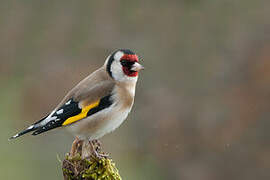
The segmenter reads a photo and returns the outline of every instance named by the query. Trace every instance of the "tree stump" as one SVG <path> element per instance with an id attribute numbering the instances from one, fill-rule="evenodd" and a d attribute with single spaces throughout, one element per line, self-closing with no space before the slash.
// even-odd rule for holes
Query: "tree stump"
<path id="1" fill-rule="evenodd" d="M 75 139 L 72 145 L 71 151 L 66 156 L 62 163 L 62 168 L 64 180 L 121 180 L 121 178 L 116 167 L 111 158 L 108 157 L 108 155 L 101 151 L 101 147 L 98 141 L 93 142 L 95 150 L 100 154 L 100 158 L 96 157 L 92 154 L 92 150 L 88 142 Z"/>

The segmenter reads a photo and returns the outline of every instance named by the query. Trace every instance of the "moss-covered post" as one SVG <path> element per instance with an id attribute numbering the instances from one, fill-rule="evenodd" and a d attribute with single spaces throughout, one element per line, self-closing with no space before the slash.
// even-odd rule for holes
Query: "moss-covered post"
<path id="1" fill-rule="evenodd" d="M 68 153 L 62 163 L 62 168 L 63 172 L 64 180 L 121 180 L 121 178 L 116 167 L 112 160 L 113 159 L 108 158 L 108 156 L 101 152 L 100 144 L 96 141 L 94 142 L 94 146 L 96 150 L 101 156 L 99 159 L 91 154 L 91 148 L 88 144 L 87 142 L 83 142 L 76 139 L 73 143 L 70 153 Z"/>

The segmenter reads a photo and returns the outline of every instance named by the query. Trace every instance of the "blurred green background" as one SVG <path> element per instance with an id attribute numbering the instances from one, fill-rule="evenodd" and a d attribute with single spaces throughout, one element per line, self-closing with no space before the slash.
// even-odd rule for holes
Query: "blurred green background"
<path id="1" fill-rule="evenodd" d="M 124 179 L 133 180 L 165 179 L 202 180 L 239 180 L 270 179 L 270 130 L 269 112 L 270 106 L 270 0 L 214 0 L 131 1 L 117 0 L 82 1 L 0 0 L 0 92 L 0 179 L 42 180 L 53 179 L 62 179 L 61 166 L 57 159 L 58 154 L 61 160 L 68 151 L 74 138 L 65 131 L 52 131 L 36 137 L 27 135 L 12 142 L 6 141 L 10 136 L 42 117 L 54 108 L 67 92 L 83 78 L 103 64 L 110 52 L 118 48 L 130 48 L 142 57 L 142 63 L 146 69 L 141 74 L 138 82 L 134 107 L 126 122 L 113 133 L 102 138 L 103 148 L 111 154 Z"/>

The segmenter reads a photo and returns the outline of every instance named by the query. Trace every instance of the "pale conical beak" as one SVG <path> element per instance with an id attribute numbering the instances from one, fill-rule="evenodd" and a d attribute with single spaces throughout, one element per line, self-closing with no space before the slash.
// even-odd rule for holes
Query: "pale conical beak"
<path id="1" fill-rule="evenodd" d="M 140 64 L 136 62 L 132 65 L 132 66 L 131 70 L 134 71 L 139 71 L 144 69 L 144 67 Z"/>

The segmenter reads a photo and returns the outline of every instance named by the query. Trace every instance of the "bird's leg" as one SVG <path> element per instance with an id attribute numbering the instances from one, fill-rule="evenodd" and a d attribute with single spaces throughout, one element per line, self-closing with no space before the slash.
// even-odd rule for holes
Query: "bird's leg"
<path id="1" fill-rule="evenodd" d="M 76 135 L 75 139 L 72 144 L 70 152 L 70 155 L 73 156 L 75 155 L 76 148 L 79 141 L 79 139 Z"/>
<path id="2" fill-rule="evenodd" d="M 82 141 L 76 136 L 75 140 L 73 141 L 72 146 L 70 151 L 70 155 L 73 156 L 75 156 L 77 152 L 78 153 L 82 153 L 80 152 L 81 150 L 81 143 Z"/>

